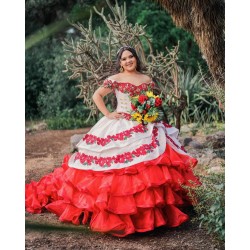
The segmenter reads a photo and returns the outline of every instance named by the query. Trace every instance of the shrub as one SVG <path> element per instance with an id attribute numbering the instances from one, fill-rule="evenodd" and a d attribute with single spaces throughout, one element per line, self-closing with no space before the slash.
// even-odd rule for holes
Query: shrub
<path id="1" fill-rule="evenodd" d="M 64 66 L 64 53 L 60 38 L 49 38 L 26 51 L 26 70 L 25 93 L 25 111 L 26 119 L 32 119 L 36 118 L 43 119 L 50 118 L 57 115 L 60 109 L 61 112 L 66 109 L 75 109 L 77 105 L 83 106 L 82 100 L 76 98 L 78 91 L 76 87 L 76 81 L 70 80 L 63 74 Z"/>
<path id="2" fill-rule="evenodd" d="M 88 117 L 89 111 L 86 107 L 84 107 L 82 103 L 81 103 L 72 108 L 73 109 L 67 108 L 66 108 L 62 111 L 58 108 L 56 112 L 53 116 L 48 117 L 46 120 L 47 126 L 48 124 L 48 129 L 53 129 L 51 130 L 60 129 L 74 129 L 92 126 L 94 125 L 95 121 L 91 120 L 88 121 Z"/>
<path id="3" fill-rule="evenodd" d="M 214 234 L 219 240 L 224 241 L 225 237 L 225 175 L 224 171 L 218 173 L 210 173 L 206 175 L 198 175 L 202 184 L 201 186 L 193 188 L 187 187 L 183 187 L 188 189 L 188 193 L 191 198 L 194 202 L 194 209 L 198 215 L 194 220 L 200 221 L 200 226 L 206 228 L 210 234 Z M 221 168 L 224 170 L 224 164 Z"/>
<path id="4" fill-rule="evenodd" d="M 185 71 L 180 68 L 179 73 L 179 77 L 178 75 L 180 87 L 187 97 L 187 101 L 188 105 L 184 110 L 181 117 L 184 123 L 197 122 L 201 124 L 209 123 L 214 122 L 224 122 L 224 112 L 219 108 L 219 104 L 214 97 L 210 94 L 210 90 L 203 80 L 203 78 L 198 71 L 195 75 L 190 67 Z"/>

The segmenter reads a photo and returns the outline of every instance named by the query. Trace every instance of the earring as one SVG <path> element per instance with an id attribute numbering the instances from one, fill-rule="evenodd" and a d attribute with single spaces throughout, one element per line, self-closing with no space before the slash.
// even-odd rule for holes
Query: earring
<path id="1" fill-rule="evenodd" d="M 121 74 L 124 70 L 122 66 L 121 65 L 120 69 Z"/>

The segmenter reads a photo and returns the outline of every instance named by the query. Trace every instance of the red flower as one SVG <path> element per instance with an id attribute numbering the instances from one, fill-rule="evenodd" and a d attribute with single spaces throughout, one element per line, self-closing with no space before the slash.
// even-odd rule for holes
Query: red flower
<path id="1" fill-rule="evenodd" d="M 146 114 L 147 112 L 148 111 L 144 110 L 143 109 L 142 114 Z"/>
<path id="2" fill-rule="evenodd" d="M 162 105 L 162 101 L 161 98 L 157 97 L 156 96 L 155 102 L 155 106 L 158 107 Z"/>
<path id="3" fill-rule="evenodd" d="M 144 101 L 148 100 L 148 97 L 144 95 L 140 95 L 138 99 L 138 100 L 142 105 L 144 102 Z"/>
<path id="4" fill-rule="evenodd" d="M 131 106 L 132 110 L 136 110 L 136 106 L 135 105 L 131 103 Z"/>
<path id="5" fill-rule="evenodd" d="M 119 162 L 120 163 L 124 163 L 126 159 L 125 159 L 124 155 L 118 155 L 117 158 Z"/>
<path id="6" fill-rule="evenodd" d="M 148 103 L 146 106 L 147 111 L 148 110 L 150 109 L 150 105 Z"/>

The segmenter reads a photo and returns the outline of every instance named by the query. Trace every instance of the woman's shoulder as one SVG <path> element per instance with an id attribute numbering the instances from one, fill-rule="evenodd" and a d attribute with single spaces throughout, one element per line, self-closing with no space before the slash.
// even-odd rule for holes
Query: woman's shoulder
<path id="1" fill-rule="evenodd" d="M 121 77 L 120 74 L 120 73 L 116 74 L 115 74 L 108 77 L 107 80 L 115 81 L 119 81 Z"/>
<path id="2" fill-rule="evenodd" d="M 112 75 L 112 76 L 107 77 L 103 82 L 101 86 L 102 87 L 109 88 L 113 90 L 116 88 L 117 84 L 117 77 L 116 75 Z"/>

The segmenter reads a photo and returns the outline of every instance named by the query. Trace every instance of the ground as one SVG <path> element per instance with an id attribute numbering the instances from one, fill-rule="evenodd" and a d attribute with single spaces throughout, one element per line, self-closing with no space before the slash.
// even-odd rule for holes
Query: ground
<path id="1" fill-rule="evenodd" d="M 51 250 L 58 249 L 100 249 L 133 250 L 137 249 L 144 250 L 164 250 L 162 249 L 177 250 L 185 249 L 194 250 L 208 249 L 206 250 L 224 249 L 224 246 L 213 237 L 207 233 L 205 229 L 199 228 L 199 223 L 190 220 L 177 228 L 169 228 L 161 227 L 146 233 L 138 233 L 122 238 L 114 237 L 110 235 L 93 232 L 89 230 L 88 226 L 84 225 L 77 226 L 70 224 L 60 222 L 54 214 L 47 213 L 37 214 L 33 214 L 25 213 L 26 224 L 25 233 L 25 249 L 34 249 L 38 250 L 47 249 Z M 51 172 L 56 167 L 60 166 L 64 155 L 71 153 L 72 148 L 70 144 L 70 137 L 75 134 L 81 134 L 86 132 L 90 129 L 79 129 L 77 130 L 45 130 L 26 133 L 25 144 L 25 182 L 27 183 L 33 180 L 39 180 L 43 175 Z M 190 209 L 186 211 L 192 219 L 195 215 L 194 210 Z"/>

